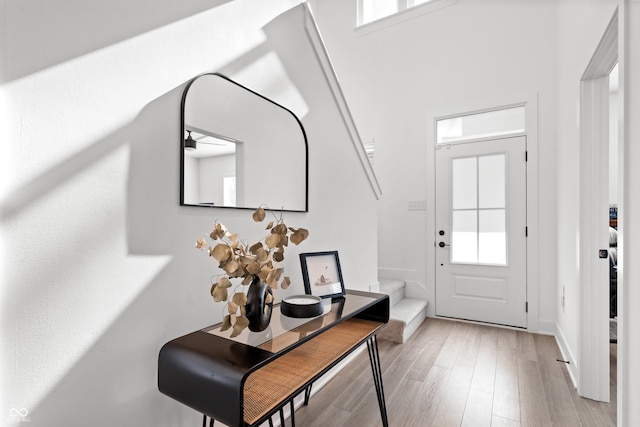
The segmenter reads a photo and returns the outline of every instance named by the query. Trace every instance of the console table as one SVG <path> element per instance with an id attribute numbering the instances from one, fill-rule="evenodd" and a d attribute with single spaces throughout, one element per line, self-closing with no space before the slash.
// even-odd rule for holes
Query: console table
<path id="1" fill-rule="evenodd" d="M 161 392 L 196 410 L 212 420 L 218 420 L 230 426 L 255 426 L 267 420 L 287 404 L 291 404 L 293 418 L 293 398 L 303 391 L 307 402 L 311 384 L 363 343 L 367 344 L 383 426 L 388 426 L 376 332 L 389 321 L 389 299 L 387 295 L 349 290 L 345 296 L 336 300 L 325 300 L 323 315 L 310 319 L 289 318 L 281 314 L 279 305 L 274 305 L 270 326 L 264 331 L 256 333 L 246 329 L 236 337 L 230 338 L 231 330 L 220 331 L 220 324 L 196 331 L 168 342 L 160 350 L 158 364 L 158 387 Z"/>

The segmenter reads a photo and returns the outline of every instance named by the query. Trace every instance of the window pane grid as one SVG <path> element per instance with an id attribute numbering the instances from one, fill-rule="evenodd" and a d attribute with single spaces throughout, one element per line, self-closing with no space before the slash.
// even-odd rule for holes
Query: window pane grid
<path id="1" fill-rule="evenodd" d="M 454 159 L 452 163 L 452 197 L 451 220 L 452 228 L 451 251 L 451 263 L 506 265 L 506 240 L 505 171 L 506 156 L 502 154 Z"/>

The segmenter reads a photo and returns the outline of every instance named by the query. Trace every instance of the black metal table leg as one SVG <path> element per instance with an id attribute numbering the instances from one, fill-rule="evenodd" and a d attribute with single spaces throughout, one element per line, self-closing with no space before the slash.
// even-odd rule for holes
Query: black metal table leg
<path id="1" fill-rule="evenodd" d="M 312 389 L 312 384 L 308 384 L 310 385 L 305 389 L 304 406 L 308 406 L 309 401 Z"/>
<path id="2" fill-rule="evenodd" d="M 374 382 L 380 410 L 383 426 L 388 427 L 388 420 L 383 385 L 382 374 L 376 336 L 374 333 L 367 341 L 367 346 L 372 370 Z"/>

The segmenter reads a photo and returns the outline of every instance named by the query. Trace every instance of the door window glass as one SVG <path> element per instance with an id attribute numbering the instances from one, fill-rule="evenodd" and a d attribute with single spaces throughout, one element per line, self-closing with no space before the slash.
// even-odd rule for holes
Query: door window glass
<path id="1" fill-rule="evenodd" d="M 505 209 L 489 209 L 479 211 L 478 257 L 477 262 L 483 264 L 493 264 L 506 265 L 506 243 L 505 220 Z"/>
<path id="2" fill-rule="evenodd" d="M 452 204 L 454 209 L 477 209 L 477 178 L 478 174 L 477 167 L 477 158 L 472 157 L 470 158 L 461 158 L 453 160 L 452 169 Z"/>
<path id="3" fill-rule="evenodd" d="M 479 208 L 483 209 L 488 208 L 505 208 L 505 155 L 503 154 L 485 156 L 478 158 L 478 171 L 479 179 L 478 194 Z"/>
<path id="4" fill-rule="evenodd" d="M 506 265 L 506 215 L 505 194 L 506 154 L 493 154 L 483 156 L 452 159 L 452 209 L 451 216 L 452 222 L 451 263 Z"/>
<path id="5" fill-rule="evenodd" d="M 454 210 L 452 213 L 452 228 L 451 251 L 451 263 L 477 263 L 478 259 L 478 248 L 477 239 L 478 231 L 477 227 L 478 225 L 477 210 Z"/>

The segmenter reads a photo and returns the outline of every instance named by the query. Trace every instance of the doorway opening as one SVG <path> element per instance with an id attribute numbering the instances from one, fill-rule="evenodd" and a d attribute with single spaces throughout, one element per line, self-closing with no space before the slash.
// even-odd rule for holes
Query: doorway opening
<path id="1" fill-rule="evenodd" d="M 611 350 L 610 345 L 611 317 L 617 309 L 617 283 L 613 284 L 613 278 L 617 279 L 617 241 L 617 205 L 617 177 L 618 120 L 616 106 L 618 101 L 612 97 L 611 87 L 616 75 L 613 71 L 618 61 L 618 17 L 616 13 L 612 18 L 607 29 L 581 79 L 580 142 L 580 289 L 578 394 L 597 401 L 609 402 L 611 398 L 610 375 Z M 616 306 L 612 305 L 612 296 L 615 292 Z"/>
<path id="2" fill-rule="evenodd" d="M 617 246 L 618 242 L 618 227 L 617 223 L 619 198 L 618 181 L 619 172 L 618 141 L 619 137 L 618 132 L 619 113 L 618 102 L 618 65 L 617 63 L 609 75 L 609 183 L 608 195 L 609 205 L 609 312 L 609 339 L 610 393 L 610 403 L 613 408 L 617 408 L 617 374 L 618 310 L 618 288 L 617 284 L 618 252 Z"/>

